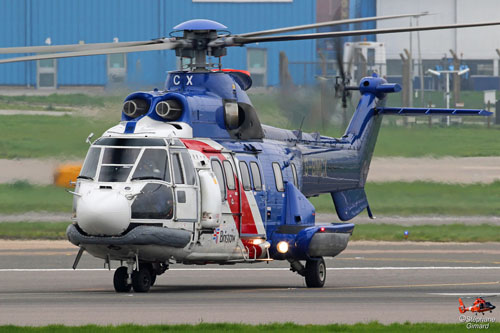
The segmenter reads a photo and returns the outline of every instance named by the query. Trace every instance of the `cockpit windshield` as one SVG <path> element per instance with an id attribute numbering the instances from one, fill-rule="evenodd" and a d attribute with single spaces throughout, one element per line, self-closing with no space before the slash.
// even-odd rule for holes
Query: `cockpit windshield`
<path id="1" fill-rule="evenodd" d="M 115 144 L 120 143 L 122 146 L 106 146 L 99 139 L 99 144 L 90 148 L 82 168 L 79 178 L 93 180 L 97 177 L 97 180 L 101 182 L 124 182 L 128 180 L 159 180 L 171 182 L 167 150 L 161 146 L 156 138 L 152 145 L 148 147 L 141 147 L 138 145 L 123 145 L 123 143 L 115 140 L 108 143 Z M 126 144 L 131 143 L 138 144 L 139 142 L 134 142 L 130 139 L 126 139 Z M 140 143 L 147 144 L 147 139 L 143 139 Z"/>
<path id="2" fill-rule="evenodd" d="M 152 179 L 161 180 L 165 181 L 170 182 L 170 175 L 169 171 L 168 162 L 167 151 L 163 149 L 145 149 L 131 179 L 132 180 Z"/>
<path id="3" fill-rule="evenodd" d="M 141 150 L 140 148 L 112 148 L 106 147 L 103 154 L 101 168 L 98 180 L 102 182 L 124 182 L 128 177 L 134 165 Z"/>

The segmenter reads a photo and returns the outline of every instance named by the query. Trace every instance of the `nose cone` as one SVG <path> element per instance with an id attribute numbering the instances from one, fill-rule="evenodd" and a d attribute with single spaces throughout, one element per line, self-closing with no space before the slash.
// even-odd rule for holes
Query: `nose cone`
<path id="1" fill-rule="evenodd" d="M 80 228 L 88 234 L 93 235 L 108 235 L 106 236 L 118 235 L 125 231 L 129 225 L 131 215 L 129 202 L 124 196 L 117 192 L 112 190 L 94 190 L 80 198 L 77 208 L 77 221 Z"/>

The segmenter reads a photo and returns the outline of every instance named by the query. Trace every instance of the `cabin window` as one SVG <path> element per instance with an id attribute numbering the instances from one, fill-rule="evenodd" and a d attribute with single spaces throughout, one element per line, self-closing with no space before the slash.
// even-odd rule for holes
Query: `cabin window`
<path id="1" fill-rule="evenodd" d="M 133 175 L 131 179 L 132 180 L 151 179 L 162 180 L 170 182 L 170 173 L 168 163 L 167 151 L 164 149 L 145 149 Z"/>
<path id="2" fill-rule="evenodd" d="M 273 162 L 272 165 L 275 179 L 276 187 L 277 191 L 282 192 L 284 192 L 284 186 L 282 172 L 279 163 L 275 162 Z"/>
<path id="3" fill-rule="evenodd" d="M 222 201 L 224 201 L 226 197 L 226 190 L 224 174 L 222 168 L 220 161 L 217 159 L 212 159 L 211 163 L 212 169 L 216 176 L 218 184 L 220 189 Z"/>
<path id="4" fill-rule="evenodd" d="M 176 184 L 185 184 L 182 169 L 182 165 L 180 159 L 180 157 L 178 153 L 174 153 L 173 155 L 172 153 L 172 166 L 174 173 L 174 180 Z"/>
<path id="5" fill-rule="evenodd" d="M 297 186 L 297 189 L 299 185 L 298 183 L 298 179 L 296 167 L 294 163 L 291 163 L 291 168 L 293 177 L 293 181 L 296 188 Z"/>
<path id="6" fill-rule="evenodd" d="M 226 160 L 223 163 L 224 169 L 226 176 L 227 184 L 227 188 L 230 190 L 234 190 L 236 189 L 235 184 L 235 180 L 233 168 L 230 162 Z"/>
<path id="7" fill-rule="evenodd" d="M 262 183 L 261 178 L 260 169 L 257 163 L 255 162 L 250 162 L 250 167 L 251 169 L 253 182 L 254 190 L 259 191 L 263 190 L 262 189 Z"/>
<path id="8" fill-rule="evenodd" d="M 248 167 L 246 162 L 240 161 L 239 163 L 241 174 L 243 187 L 245 191 L 247 191 L 251 190 L 251 186 L 249 172 Z"/>
<path id="9" fill-rule="evenodd" d="M 89 179 L 93 180 L 95 178 L 96 172 L 101 150 L 100 148 L 96 148 L 92 147 L 94 148 L 90 148 L 84 163 L 79 177 L 85 179 Z"/>

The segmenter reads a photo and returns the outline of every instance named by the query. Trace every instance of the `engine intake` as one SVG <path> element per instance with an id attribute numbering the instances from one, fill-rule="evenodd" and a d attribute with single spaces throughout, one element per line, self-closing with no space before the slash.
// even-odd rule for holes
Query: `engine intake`
<path id="1" fill-rule="evenodd" d="M 181 103 L 175 100 L 165 100 L 167 101 L 162 101 L 157 104 L 155 109 L 157 114 L 163 119 L 173 121 L 179 119 L 182 114 L 182 107 Z"/>
<path id="2" fill-rule="evenodd" d="M 132 118 L 136 118 L 142 115 L 146 114 L 149 109 L 149 102 L 143 99 L 132 99 L 134 100 L 129 100 L 125 102 L 124 102 L 123 106 L 123 110 L 122 110 L 125 115 Z"/>

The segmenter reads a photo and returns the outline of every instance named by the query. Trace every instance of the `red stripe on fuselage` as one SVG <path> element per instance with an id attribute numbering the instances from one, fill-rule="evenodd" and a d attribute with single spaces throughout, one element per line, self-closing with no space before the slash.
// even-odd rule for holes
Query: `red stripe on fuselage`
<path id="1" fill-rule="evenodd" d="M 239 227 L 238 215 L 240 212 L 238 198 L 238 190 L 230 190 L 226 188 L 228 199 L 227 201 L 231 210 L 237 228 L 240 234 L 258 234 L 257 229 L 253 215 L 245 192 L 243 189 L 242 185 L 237 176 L 237 173 L 234 174 L 235 180 L 241 190 L 241 231 Z M 213 156 L 218 158 L 222 162 L 226 159 L 224 155 L 208 144 L 197 140 L 189 139 L 181 139 L 188 149 L 199 151 L 209 158 Z M 230 200 L 231 198 L 236 200 Z"/>

